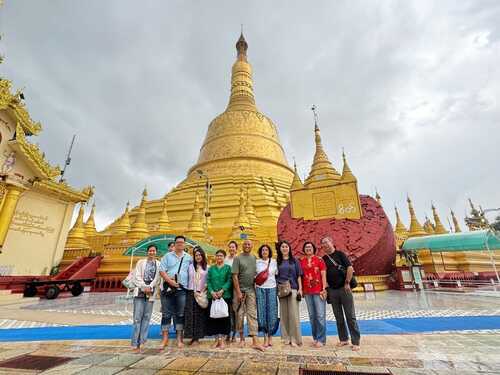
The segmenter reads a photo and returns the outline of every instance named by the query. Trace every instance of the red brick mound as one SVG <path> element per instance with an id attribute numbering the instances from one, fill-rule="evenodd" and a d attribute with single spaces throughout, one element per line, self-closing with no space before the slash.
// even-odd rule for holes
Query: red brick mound
<path id="1" fill-rule="evenodd" d="M 395 240 L 392 226 L 383 209 L 371 196 L 360 195 L 360 199 L 363 212 L 363 217 L 359 220 L 341 219 L 343 220 L 329 219 L 310 221 L 291 218 L 290 205 L 286 206 L 280 216 L 277 224 L 278 238 L 288 240 L 291 244 L 295 256 L 302 256 L 302 247 L 305 240 L 312 241 L 318 247 L 318 255 L 323 255 L 320 245 L 321 238 L 328 235 L 333 238 L 338 248 L 346 252 L 353 263 L 357 275 L 374 275 L 391 274 L 395 252 Z"/>

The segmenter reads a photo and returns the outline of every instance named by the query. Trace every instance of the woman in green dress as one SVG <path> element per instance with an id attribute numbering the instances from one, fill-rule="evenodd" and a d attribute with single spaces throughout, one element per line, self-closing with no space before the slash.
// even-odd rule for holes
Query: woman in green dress
<path id="1" fill-rule="evenodd" d="M 231 306 L 232 290 L 232 280 L 231 267 L 223 262 L 224 261 L 226 254 L 224 250 L 218 250 L 215 256 L 216 264 L 208 269 L 207 282 L 209 305 L 208 309 L 210 312 L 212 301 L 222 298 L 226 302 L 228 306 Z M 224 338 L 230 334 L 231 327 L 231 323 L 229 315 L 227 317 L 221 318 L 209 318 L 208 325 L 208 335 L 215 335 L 215 343 L 214 348 L 225 349 Z"/>

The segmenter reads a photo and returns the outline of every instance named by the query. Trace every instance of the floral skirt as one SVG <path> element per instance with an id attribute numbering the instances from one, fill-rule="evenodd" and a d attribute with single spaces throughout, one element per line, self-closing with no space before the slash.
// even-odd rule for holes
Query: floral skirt
<path id="1" fill-rule="evenodd" d="M 194 293 L 191 289 L 187 291 L 185 310 L 184 315 L 184 337 L 187 338 L 196 340 L 205 337 L 207 334 L 208 320 L 209 309 L 207 308 L 204 309 L 199 306 L 194 297 Z"/>
<path id="2" fill-rule="evenodd" d="M 256 287 L 257 312 L 258 328 L 259 332 L 262 332 L 268 335 L 274 335 L 279 327 L 278 308 L 277 288 L 264 288 Z"/>

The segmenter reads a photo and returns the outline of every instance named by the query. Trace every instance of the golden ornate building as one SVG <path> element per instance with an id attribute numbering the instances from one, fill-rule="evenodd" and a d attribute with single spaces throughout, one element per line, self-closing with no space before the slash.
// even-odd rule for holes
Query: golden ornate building
<path id="1" fill-rule="evenodd" d="M 252 68 L 247 58 L 248 45 L 242 34 L 236 44 L 236 60 L 232 67 L 230 94 L 227 108 L 210 123 L 196 163 L 189 170 L 185 179 L 161 199 L 149 200 L 144 193 L 139 206 L 129 210 L 128 205 L 124 213 L 101 232 L 93 233 L 77 229 L 85 226 L 82 219 L 78 221 L 75 229 L 81 241 L 86 240 L 92 250 L 103 254 L 104 258 L 98 275 L 118 275 L 128 271 L 130 257 L 121 255 L 128 247 L 151 234 L 166 233 L 182 233 L 192 238 L 207 242 L 219 247 L 224 247 L 230 239 L 252 238 L 258 243 L 276 241 L 276 224 L 282 208 L 288 204 L 294 172 L 289 166 L 280 142 L 276 125 L 257 108 L 253 87 Z M 88 247 L 67 241 L 64 264 L 88 252 Z"/>
<path id="2" fill-rule="evenodd" d="M 25 107 L 22 92 L 12 93 L 10 81 L 0 78 L 0 249 L 0 275 L 47 275 L 61 260 L 75 203 L 87 201 L 92 194 L 92 188 L 88 187 L 79 192 L 64 182 L 56 181 L 61 173 L 59 167 L 53 167 L 47 162 L 38 146 L 28 141 L 29 137 L 36 136 L 41 130 L 41 125 L 32 121 Z"/>
<path id="3" fill-rule="evenodd" d="M 425 249 L 418 252 L 418 258 L 426 273 L 467 272 L 472 272 L 493 271 L 490 256 L 486 251 L 434 252 Z M 399 249 L 407 238 L 426 236 L 446 235 L 450 233 L 442 223 L 436 208 L 433 203 L 431 206 L 434 222 L 427 218 L 423 226 L 419 223 L 410 198 L 408 198 L 408 207 L 411 221 L 409 231 L 403 224 L 396 208 L 396 218 L 395 235 Z M 468 200 L 471 207 L 471 212 L 466 221 L 471 230 L 487 229 L 487 222 L 482 211 L 475 208 L 472 202 Z M 460 233 L 461 229 L 458 221 L 453 211 L 450 211 L 455 233 Z M 494 254 L 497 265 L 500 261 L 500 254 Z M 399 264 L 404 260 L 398 259 Z"/>

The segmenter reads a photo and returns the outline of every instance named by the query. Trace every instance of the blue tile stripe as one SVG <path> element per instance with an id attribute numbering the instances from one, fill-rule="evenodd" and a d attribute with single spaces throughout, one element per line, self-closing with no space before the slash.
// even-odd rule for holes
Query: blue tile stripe
<path id="1" fill-rule="evenodd" d="M 500 316 L 463 316 L 458 317 L 446 317 L 396 318 L 376 320 L 360 320 L 359 323 L 362 335 L 429 333 L 443 331 L 484 330 L 500 329 Z M 44 327 L 11 329 L 0 330 L 0 342 L 25 341 L 77 340 L 124 339 L 129 339 L 131 334 L 131 325 L 93 325 L 87 326 Z M 337 333 L 335 321 L 327 321 L 327 334 L 334 337 Z M 160 338 L 160 325 L 152 325 L 149 334 L 149 338 Z M 311 336 L 311 330 L 308 322 L 301 322 L 303 336 Z"/>

